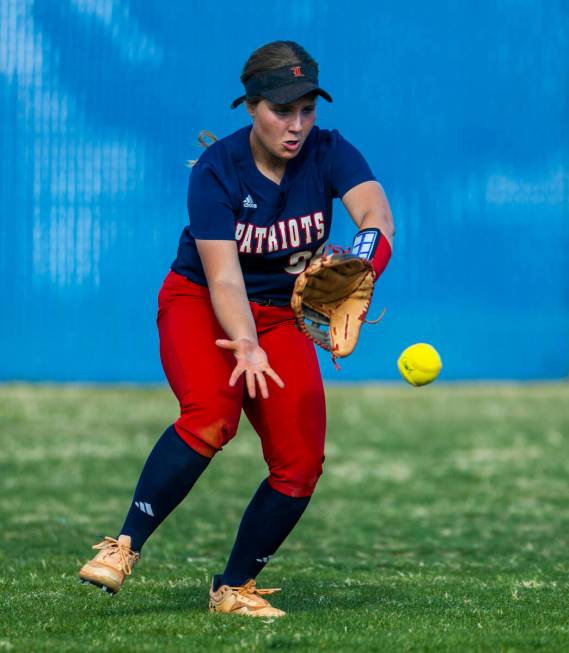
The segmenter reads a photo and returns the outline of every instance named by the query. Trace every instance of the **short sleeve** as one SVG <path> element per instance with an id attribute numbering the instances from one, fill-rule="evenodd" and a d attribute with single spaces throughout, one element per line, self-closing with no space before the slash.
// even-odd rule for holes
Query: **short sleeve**
<path id="1" fill-rule="evenodd" d="M 359 150 L 350 143 L 336 131 L 334 131 L 331 152 L 330 183 L 334 197 L 342 198 L 350 189 L 363 182 L 376 180 L 367 162 Z"/>
<path id="2" fill-rule="evenodd" d="M 223 183 L 211 165 L 198 162 L 193 169 L 190 176 L 187 201 L 190 225 L 190 233 L 195 239 L 212 240 L 235 240 L 234 215 L 229 194 Z"/>

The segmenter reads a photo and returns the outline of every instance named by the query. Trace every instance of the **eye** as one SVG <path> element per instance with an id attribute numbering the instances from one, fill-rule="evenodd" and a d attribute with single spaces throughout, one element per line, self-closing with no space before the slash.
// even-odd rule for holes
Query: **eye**
<path id="1" fill-rule="evenodd" d="M 303 108 L 303 112 L 305 115 L 309 115 L 313 113 L 315 108 L 312 104 L 311 106 L 310 106 Z"/>

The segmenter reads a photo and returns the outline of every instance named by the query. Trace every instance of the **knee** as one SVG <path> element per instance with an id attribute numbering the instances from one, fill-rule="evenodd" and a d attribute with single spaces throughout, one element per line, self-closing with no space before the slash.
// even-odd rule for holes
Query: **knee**
<path id="1" fill-rule="evenodd" d="M 239 416 L 233 415 L 231 410 L 227 416 L 220 416 L 218 411 L 216 417 L 214 411 L 209 410 L 201 410 L 195 406 L 187 406 L 182 403 L 180 416 L 175 425 L 177 432 L 197 452 L 210 458 L 223 448 L 235 435 L 237 431 Z"/>
<path id="2" fill-rule="evenodd" d="M 312 495 L 315 489 L 317 483 L 323 471 L 323 463 L 325 458 L 323 455 L 309 459 L 296 460 L 289 465 L 277 466 L 270 470 L 269 482 L 272 487 L 283 494 L 293 497 L 308 497 Z"/>

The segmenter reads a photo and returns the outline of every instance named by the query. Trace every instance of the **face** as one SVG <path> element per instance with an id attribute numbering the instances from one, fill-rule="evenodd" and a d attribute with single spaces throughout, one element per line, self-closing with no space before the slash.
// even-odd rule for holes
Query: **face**
<path id="1" fill-rule="evenodd" d="M 298 155 L 315 122 L 316 114 L 316 100 L 314 96 L 309 95 L 286 105 L 274 104 L 264 99 L 255 105 L 247 105 L 248 111 L 253 120 L 253 137 L 258 145 L 271 155 L 285 161 L 292 159 Z"/>

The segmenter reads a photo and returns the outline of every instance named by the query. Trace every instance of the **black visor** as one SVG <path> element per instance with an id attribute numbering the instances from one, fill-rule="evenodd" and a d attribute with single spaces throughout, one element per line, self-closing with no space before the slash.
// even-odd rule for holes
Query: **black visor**
<path id="1" fill-rule="evenodd" d="M 315 66 L 311 64 L 298 64 L 256 74 L 245 83 L 246 94 L 233 101 L 231 108 L 233 109 L 247 99 L 260 96 L 275 104 L 288 104 L 310 93 L 314 93 L 323 97 L 327 102 L 332 102 L 332 97 L 324 90 L 319 87 L 317 72 Z"/>

